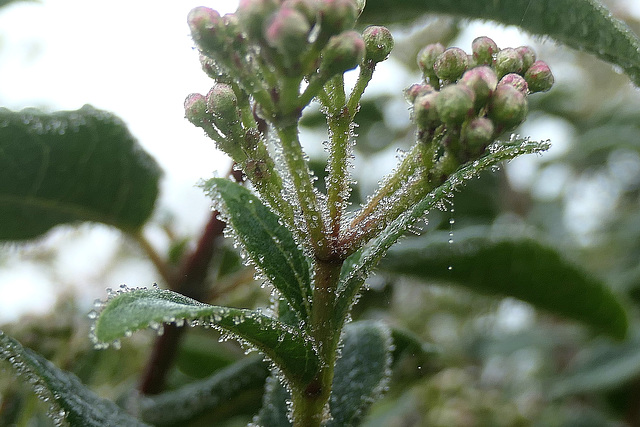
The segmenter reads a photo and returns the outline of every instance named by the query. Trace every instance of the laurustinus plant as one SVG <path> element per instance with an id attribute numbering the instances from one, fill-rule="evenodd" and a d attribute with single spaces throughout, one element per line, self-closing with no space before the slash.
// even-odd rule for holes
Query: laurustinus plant
<path id="1" fill-rule="evenodd" d="M 143 305 L 167 305 L 166 313 L 156 309 L 155 326 L 169 322 L 208 324 L 228 333 L 267 356 L 278 379 L 290 397 L 289 416 L 293 426 L 345 425 L 344 411 L 360 412 L 360 407 L 383 391 L 387 380 L 391 345 L 388 329 L 379 325 L 376 338 L 385 353 L 374 385 L 356 402 L 332 399 L 337 364 L 350 335 L 345 333 L 350 311 L 368 275 L 389 246 L 433 206 L 446 200 L 460 183 L 488 167 L 521 154 L 544 151 L 549 145 L 508 136 L 526 118 L 529 95 L 552 88 L 554 76 L 529 47 L 499 49 L 491 39 L 484 37 L 474 40 L 472 53 L 456 47 L 445 49 L 439 44 L 425 46 L 416 59 L 425 79 L 407 90 L 410 113 L 417 127 L 414 146 L 365 204 L 353 210 L 349 205 L 353 148 L 356 143 L 355 121 L 363 94 L 378 64 L 388 58 L 395 41 L 386 27 L 370 26 L 361 32 L 353 29 L 363 6 L 354 0 L 326 1 L 273 1 L 243 0 L 235 13 L 222 16 L 205 6 L 192 9 L 188 21 L 204 70 L 216 81 L 207 95 L 190 94 L 185 101 L 186 118 L 204 131 L 246 176 L 250 188 L 224 178 L 214 178 L 201 184 L 228 227 L 224 230 L 273 290 L 274 307 L 264 312 L 203 305 L 161 289 L 130 289 L 112 294 L 100 309 L 92 334 L 99 346 L 150 323 L 148 319 L 135 326 L 126 322 L 116 325 L 124 310 L 140 311 Z M 319 103 L 329 131 L 326 194 L 317 189 L 299 138 L 299 122 L 304 110 L 313 102 Z M 345 88 L 344 72 L 358 68 L 358 78 L 351 92 Z"/>
<path id="2" fill-rule="evenodd" d="M 41 389 L 50 389 L 59 407 L 55 419 L 77 425 L 130 425 L 178 423 L 177 418 L 161 419 L 171 412 L 198 413 L 212 405 L 206 398 L 220 388 L 236 392 L 251 381 L 264 381 L 266 359 L 269 369 L 261 407 L 252 426 L 356 426 L 372 403 L 382 396 L 389 384 L 394 357 L 413 339 L 380 321 L 351 321 L 351 312 L 373 270 L 390 254 L 388 270 L 412 274 L 428 264 L 432 277 L 461 280 L 472 286 L 518 297 L 535 305 L 585 323 L 620 339 L 626 333 L 625 311 L 605 286 L 563 265 L 561 274 L 531 283 L 533 272 L 561 262 L 555 252 L 535 245 L 504 240 L 480 241 L 473 237 L 457 248 L 460 267 L 441 260 L 442 248 L 426 250 L 405 258 L 389 250 L 432 209 L 450 206 L 454 191 L 481 172 L 524 154 L 541 153 L 549 148 L 549 141 L 533 141 L 513 133 L 528 115 L 530 98 L 553 88 L 554 74 L 529 46 L 498 46 L 490 37 L 478 36 L 468 50 L 435 43 L 422 47 L 415 60 L 423 78 L 403 91 L 414 130 L 412 146 L 374 192 L 359 206 L 350 204 L 354 152 L 358 139 L 356 123 L 364 94 L 379 64 L 390 57 L 395 40 L 387 27 L 357 25 L 365 2 L 354 0 L 241 0 L 235 13 L 223 15 L 208 7 L 196 7 L 186 18 L 204 72 L 213 80 L 208 92 L 188 94 L 184 103 L 185 116 L 234 162 L 232 175 L 204 180 L 200 186 L 211 198 L 215 213 L 196 250 L 176 272 L 163 265 L 139 231 L 148 216 L 127 213 L 125 200 L 115 210 L 101 198 L 89 200 L 102 222 L 114 224 L 138 241 L 156 263 L 168 288 L 122 286 L 94 304 L 90 336 L 96 348 L 120 347 L 120 340 L 143 328 L 174 332 L 186 326 L 213 328 L 240 342 L 247 352 L 258 351 L 263 357 L 235 366 L 208 384 L 156 398 L 135 397 L 134 417 L 91 393 L 1 332 L 2 355 Z M 271 292 L 271 306 L 256 309 L 214 305 L 192 284 L 204 280 L 215 237 L 223 229 L 257 277 Z M 55 128 L 61 139 L 66 132 L 82 133 L 86 127 L 111 126 L 114 118 L 87 107 L 69 116 L 49 118 L 31 110 L 17 117 L 2 111 L 0 130 L 31 126 L 27 136 Z M 328 132 L 326 174 L 323 184 L 315 177 L 300 139 L 301 118 L 311 104 L 318 104 Z M 136 153 L 139 164 L 137 181 L 154 188 L 159 174 L 153 161 Z M 514 286 L 503 286 L 497 277 L 515 252 L 527 255 L 527 261 L 510 265 Z M 63 217 L 30 233 L 10 235 L 2 238 L 30 238 L 63 221 Z M 152 205 L 156 192 L 130 193 L 137 202 Z M 123 199 L 129 192 L 128 182 L 114 182 L 114 194 Z M 471 266 L 467 265 L 481 249 L 496 253 Z M 126 134 L 123 145 L 111 149 L 138 152 Z M 358 75 L 352 88 L 345 86 L 345 73 L 353 70 Z M 140 388 L 143 395 L 158 392 L 151 379 Z M 560 290 L 559 280 L 579 283 Z M 129 167 L 127 162 L 113 161 L 114 167 Z M 85 424 L 93 410 L 96 422 Z M 128 168 L 117 176 L 133 176 Z"/>

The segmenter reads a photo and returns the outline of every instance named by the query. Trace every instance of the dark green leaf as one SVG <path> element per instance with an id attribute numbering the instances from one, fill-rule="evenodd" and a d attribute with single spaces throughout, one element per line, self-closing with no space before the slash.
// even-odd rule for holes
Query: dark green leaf
<path id="1" fill-rule="evenodd" d="M 0 108 L 0 240 L 16 240 L 33 238 L 59 224 L 83 221 L 102 222 L 130 232 L 138 230 L 146 221 L 152 212 L 158 191 L 158 181 L 161 173 L 157 164 L 138 144 L 121 120 L 109 113 L 85 106 L 79 110 L 59 112 L 48 114 L 32 109 L 15 112 Z"/>
<path id="2" fill-rule="evenodd" d="M 101 427 L 106 426 L 142 426 L 146 425 L 127 414 L 113 402 L 100 398 L 85 386 L 72 374 L 63 371 L 38 354 L 24 347 L 15 340 L 0 331 L 0 359 L 8 361 L 22 378 L 33 387 L 37 395 L 42 399 L 50 403 L 50 416 L 56 424 L 65 423 L 71 426 Z"/>
<path id="3" fill-rule="evenodd" d="M 266 354 L 283 372 L 293 382 L 310 380 L 317 371 L 319 361 L 312 344 L 304 331 L 290 327 L 275 319 L 253 310 L 214 306 L 202 303 L 169 290 L 139 288 L 125 290 L 112 294 L 99 314 L 92 331 L 93 338 L 98 346 L 104 346 L 108 343 L 129 335 L 134 331 L 149 327 L 159 330 L 164 322 L 182 324 L 185 320 L 193 325 L 213 326 L 230 333 Z"/>
<path id="4" fill-rule="evenodd" d="M 214 178 L 205 183 L 204 187 L 208 193 L 218 204 L 218 208 L 227 224 L 231 226 L 234 236 L 250 258 L 305 322 L 310 317 L 311 286 L 308 262 L 301 249 L 296 243 L 290 231 L 280 222 L 278 217 L 245 187 L 226 179 Z"/>
<path id="5" fill-rule="evenodd" d="M 141 397 L 138 403 L 138 408 L 141 418 L 145 421 L 157 426 L 172 425 L 180 425 L 208 411 L 212 411 L 224 405 L 229 405 L 229 401 L 236 395 L 252 388 L 262 388 L 269 373 L 267 365 L 260 357 L 251 357 L 235 363 L 217 372 L 209 378 L 189 384 L 177 390 L 163 393 L 158 395 Z"/>
<path id="6" fill-rule="evenodd" d="M 571 47 L 591 53 L 602 59 L 620 67 L 629 75 L 636 85 L 640 85 L 640 40 L 624 23 L 614 18 L 604 6 L 593 0 L 372 0 L 367 3 L 360 21 L 380 23 L 382 21 L 391 22 L 395 20 L 412 19 L 426 13 L 442 13 L 473 18 L 493 20 L 504 24 L 519 26 L 533 34 L 550 37 Z"/>
<path id="7" fill-rule="evenodd" d="M 372 402 L 382 394 L 389 378 L 390 372 L 392 343 L 390 330 L 380 322 L 366 321 L 349 323 L 345 328 L 342 352 L 340 358 L 336 361 L 332 393 L 330 399 L 330 404 L 332 419 L 326 425 L 333 427 L 356 426 Z"/>
<path id="8" fill-rule="evenodd" d="M 515 297 L 547 311 L 583 322 L 596 330 L 620 339 L 626 335 L 627 319 L 625 311 L 618 299 L 604 283 L 565 259 L 555 250 L 531 238 L 510 236 L 505 234 L 494 235 L 485 227 L 475 227 L 456 231 L 454 244 L 448 243 L 449 235 L 445 232 L 432 233 L 425 238 L 415 239 L 390 251 L 380 265 L 381 269 L 399 274 L 417 277 L 429 283 L 434 281 L 455 283 L 483 293 Z"/>
<path id="9" fill-rule="evenodd" d="M 254 421 L 257 426 L 264 427 L 284 427 L 291 426 L 288 415 L 287 400 L 291 399 L 290 393 L 286 389 L 279 380 L 276 375 L 271 375 L 267 380 L 262 407 Z"/>
<path id="10" fill-rule="evenodd" d="M 630 340 L 620 345 L 613 346 L 602 343 L 594 347 L 583 349 L 583 355 L 578 355 L 578 361 L 570 371 L 549 381 L 549 397 L 553 399 L 575 394 L 592 393 L 613 390 L 637 379 L 640 375 L 640 336 L 636 336 Z"/>
<path id="11" fill-rule="evenodd" d="M 548 149 L 550 144 L 515 138 L 507 142 L 503 142 L 500 149 L 488 153 L 480 159 L 465 165 L 449 176 L 443 184 L 430 193 L 412 208 L 402 214 L 395 220 L 378 236 L 367 246 L 351 255 L 344 263 L 338 288 L 338 294 L 334 318 L 337 324 L 342 324 L 343 320 L 350 309 L 357 294 L 367 277 L 386 253 L 390 247 L 402 237 L 408 228 L 438 203 L 452 196 L 455 190 L 482 171 L 506 160 L 512 159 L 520 155 L 540 152 Z"/>

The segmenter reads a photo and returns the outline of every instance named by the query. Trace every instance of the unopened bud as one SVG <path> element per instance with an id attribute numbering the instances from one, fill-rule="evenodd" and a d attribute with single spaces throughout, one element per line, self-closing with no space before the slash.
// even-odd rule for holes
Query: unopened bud
<path id="1" fill-rule="evenodd" d="M 307 40 L 309 32 L 311 28 L 308 21 L 303 14 L 293 9 L 282 7 L 274 14 L 265 28 L 264 36 L 267 44 L 276 49 L 289 60 L 297 58 L 308 46 Z"/>
<path id="2" fill-rule="evenodd" d="M 445 49 L 443 45 L 439 43 L 431 44 L 426 46 L 420 50 L 417 56 L 417 63 L 425 78 L 436 78 L 436 76 L 433 68 L 436 61 L 439 55 L 443 53 Z"/>
<path id="3" fill-rule="evenodd" d="M 473 113 L 474 105 L 474 94 L 471 89 L 464 85 L 458 84 L 448 86 L 442 89 L 436 101 L 436 108 L 441 119 L 447 124 L 460 124 Z"/>
<path id="4" fill-rule="evenodd" d="M 337 35 L 346 30 L 353 28 L 359 13 L 356 0 L 320 0 L 319 10 L 320 24 L 320 33 L 318 37 L 321 40 L 327 40 L 332 36 Z"/>
<path id="5" fill-rule="evenodd" d="M 362 36 L 366 46 L 365 60 L 370 61 L 374 63 L 378 63 L 386 60 L 394 46 L 394 40 L 390 32 L 386 27 L 380 26 L 368 26 L 364 31 Z"/>
<path id="6" fill-rule="evenodd" d="M 468 66 L 468 61 L 466 52 L 459 48 L 454 47 L 446 49 L 442 54 L 440 54 L 436 59 L 434 66 L 433 66 L 435 74 L 441 79 L 452 82 L 458 79 L 466 70 Z"/>
<path id="7" fill-rule="evenodd" d="M 509 85 L 499 85 L 492 96 L 489 111 L 489 117 L 494 120 L 494 124 L 499 128 L 504 130 L 513 128 L 523 122 L 526 116 L 528 109 L 528 103 L 525 95 L 513 86 Z"/>
<path id="8" fill-rule="evenodd" d="M 249 36 L 251 38 L 255 40 L 260 40 L 263 35 L 264 22 L 277 10 L 280 5 L 280 0 L 240 0 L 236 14 L 243 29 Z"/>
<path id="9" fill-rule="evenodd" d="M 414 104 L 417 97 L 434 91 L 435 90 L 431 85 L 427 84 L 414 84 L 407 88 L 404 92 L 405 98 L 410 104 Z"/>
<path id="10" fill-rule="evenodd" d="M 436 102 L 440 94 L 434 91 L 432 92 L 428 92 L 420 95 L 415 98 L 413 112 L 414 121 L 420 129 L 434 129 L 440 122 L 439 116 L 436 109 Z"/>
<path id="11" fill-rule="evenodd" d="M 295 10 L 299 12 L 304 16 L 311 27 L 315 25 L 317 20 L 319 9 L 319 5 L 317 0 L 285 0 L 282 5 L 283 8 L 287 8 Z"/>
<path id="12" fill-rule="evenodd" d="M 528 93 L 528 85 L 526 81 L 523 77 L 518 74 L 514 73 L 509 73 L 502 78 L 498 84 L 499 85 L 510 85 L 514 87 L 525 95 Z"/>
<path id="13" fill-rule="evenodd" d="M 489 65 L 493 64 L 494 56 L 498 51 L 498 48 L 496 44 L 491 38 L 484 36 L 475 39 L 472 43 L 472 48 L 473 56 L 477 65 L 483 65 L 481 64 Z"/>
<path id="14" fill-rule="evenodd" d="M 493 123 L 490 119 L 483 117 L 475 118 L 465 123 L 462 128 L 461 135 L 463 141 L 469 154 L 473 156 L 481 154 L 489 143 L 492 141 L 494 133 L 494 127 Z"/>
<path id="15" fill-rule="evenodd" d="M 524 77 L 528 84 L 531 93 L 542 92 L 550 90 L 554 83 L 554 77 L 548 65 L 544 61 L 538 60 L 533 63 L 526 72 Z"/>
<path id="16" fill-rule="evenodd" d="M 337 74 L 343 73 L 354 68 L 359 65 L 364 57 L 365 51 L 365 44 L 361 36 L 358 32 L 351 30 L 342 33 L 336 36 L 331 37 L 322 52 L 322 56 L 320 68 L 320 72 L 327 78 Z"/>
<path id="17" fill-rule="evenodd" d="M 190 122 L 196 126 L 201 127 L 210 120 L 211 116 L 208 112 L 206 98 L 201 94 L 197 93 L 193 93 L 188 95 L 184 102 L 185 116 Z"/>
<path id="18" fill-rule="evenodd" d="M 496 88 L 498 81 L 495 72 L 489 66 L 480 66 L 471 69 L 465 72 L 459 81 L 459 83 L 468 87 L 475 93 L 475 105 L 476 109 L 483 107 L 485 105 Z"/>
<path id="19" fill-rule="evenodd" d="M 520 55 L 523 61 L 523 66 L 522 70 L 525 71 L 535 62 L 536 58 L 536 54 L 533 48 L 529 46 L 521 46 L 516 48 L 517 53 Z"/>
<path id="20" fill-rule="evenodd" d="M 226 38 L 223 20 L 217 11 L 206 7 L 201 6 L 193 9 L 189 12 L 187 19 L 191 34 L 194 41 L 203 52 L 215 52 L 224 48 Z"/>
<path id="21" fill-rule="evenodd" d="M 495 67 L 496 72 L 499 78 L 501 78 L 505 75 L 509 73 L 521 73 L 523 70 L 523 60 L 516 50 L 512 48 L 506 48 L 501 50 L 496 54 Z"/>
<path id="22" fill-rule="evenodd" d="M 206 99 L 207 107 L 210 112 L 217 117 L 222 118 L 234 119 L 238 116 L 237 101 L 237 97 L 230 85 L 220 83 L 216 83 L 207 94 Z"/>

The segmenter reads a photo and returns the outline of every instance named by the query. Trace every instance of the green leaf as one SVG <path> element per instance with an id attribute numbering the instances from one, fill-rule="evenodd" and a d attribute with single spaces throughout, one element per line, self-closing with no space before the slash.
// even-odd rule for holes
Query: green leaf
<path id="1" fill-rule="evenodd" d="M 345 328 L 343 346 L 340 357 L 336 363 L 330 404 L 332 419 L 326 425 L 330 427 L 356 426 L 372 402 L 379 398 L 383 392 L 389 379 L 392 359 L 392 342 L 390 330 L 383 323 L 371 321 L 361 321 L 348 324 Z"/>
<path id="2" fill-rule="evenodd" d="M 112 293 L 99 314 L 95 312 L 96 320 L 92 330 L 92 338 L 98 347 L 106 347 L 108 343 L 129 335 L 134 331 L 149 327 L 160 331 L 163 323 L 174 323 L 181 325 L 186 321 L 192 325 L 212 326 L 229 333 L 255 347 L 269 357 L 283 372 L 295 384 L 309 380 L 316 374 L 320 362 L 314 348 L 305 332 L 287 325 L 273 318 L 254 310 L 214 306 L 202 303 L 169 290 L 140 288 L 132 289 L 124 288 L 124 290 Z"/>
<path id="3" fill-rule="evenodd" d="M 511 296 L 529 303 L 540 309 L 582 322 L 599 332 L 603 332 L 619 339 L 624 338 L 628 325 L 625 311 L 618 299 L 604 283 L 565 259 L 554 249 L 528 237 L 492 233 L 486 227 L 474 227 L 456 231 L 454 244 L 447 243 L 450 235 L 446 232 L 437 232 L 391 249 L 379 267 L 386 271 L 420 278 L 429 283 L 435 281 L 453 283 L 490 295 Z"/>
<path id="4" fill-rule="evenodd" d="M 481 158 L 471 163 L 465 164 L 454 173 L 449 176 L 445 182 L 387 226 L 385 230 L 365 247 L 356 252 L 347 259 L 342 267 L 334 316 L 337 325 L 341 325 L 351 307 L 358 292 L 372 270 L 387 252 L 389 248 L 401 238 L 411 225 L 421 218 L 432 208 L 448 198 L 452 197 L 454 191 L 482 171 L 498 164 L 503 161 L 512 159 L 520 155 L 540 152 L 549 149 L 549 142 L 535 142 L 528 139 L 513 138 L 507 142 L 501 142 L 500 148 L 490 151 Z"/>
<path id="5" fill-rule="evenodd" d="M 597 1 L 591 0 L 377 0 L 367 2 L 360 22 L 391 22 L 399 20 L 413 19 L 426 13 L 443 13 L 470 18 L 487 19 L 509 25 L 516 25 L 535 35 L 548 36 L 573 48 L 591 53 L 601 59 L 621 67 L 630 77 L 636 85 L 640 85 L 640 39 L 630 30 L 626 24 L 614 18 L 610 11 Z"/>
<path id="6" fill-rule="evenodd" d="M 138 230 L 146 221 L 152 212 L 158 191 L 158 182 L 161 172 L 157 164 L 138 144 L 122 121 L 113 115 L 86 105 L 81 110 L 46 113 L 30 108 L 16 113 L 0 107 L 0 240 L 17 240 L 34 238 L 59 224 L 83 221 L 101 222 L 131 232 Z"/>
<path id="7" fill-rule="evenodd" d="M 291 426 L 288 413 L 287 401 L 291 399 L 291 395 L 279 380 L 275 374 L 267 378 L 262 406 L 258 414 L 254 420 L 254 425 L 262 427 L 282 427 Z"/>
<path id="8" fill-rule="evenodd" d="M 236 241 L 241 244 L 250 259 L 289 303 L 302 320 L 306 322 L 309 318 L 312 292 L 308 262 L 301 249 L 296 243 L 290 230 L 283 225 L 277 216 L 246 188 L 226 179 L 214 178 L 204 183 L 204 188 L 217 203 L 217 207 L 224 219 L 231 228 Z"/>
<path id="9" fill-rule="evenodd" d="M 636 380 L 640 374 L 640 336 L 636 336 L 624 343 L 614 346 L 602 343 L 594 347 L 583 349 L 582 354 L 578 355 L 576 364 L 567 372 L 550 380 L 548 384 L 548 398 L 555 399 L 577 394 L 595 393 L 614 390 Z"/>
<path id="10" fill-rule="evenodd" d="M 237 362 L 217 372 L 210 377 L 187 385 L 177 390 L 168 392 L 153 396 L 142 396 L 138 402 L 138 411 L 143 420 L 157 426 L 170 425 L 179 425 L 189 421 L 204 413 L 214 411 L 218 408 L 229 405 L 232 398 L 237 395 L 250 389 L 262 388 L 269 373 L 268 365 L 260 357 L 250 357 Z"/>
<path id="11" fill-rule="evenodd" d="M 143 426 L 147 425 L 132 417 L 112 402 L 99 397 L 81 383 L 77 377 L 70 373 L 61 370 L 40 355 L 24 347 L 17 341 L 0 331 L 0 359 L 8 361 L 22 378 L 33 387 L 37 395 L 50 404 L 49 415 L 57 425 L 65 423 L 71 426 L 101 427 L 106 426 Z"/>

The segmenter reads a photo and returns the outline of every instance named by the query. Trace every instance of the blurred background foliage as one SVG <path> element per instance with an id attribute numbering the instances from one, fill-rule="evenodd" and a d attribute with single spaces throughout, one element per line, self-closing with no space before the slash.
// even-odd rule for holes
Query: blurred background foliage
<path id="1" fill-rule="evenodd" d="M 450 233 L 454 244 L 467 227 L 482 225 L 496 228 L 517 227 L 549 244 L 625 298 L 631 322 L 629 337 L 624 343 L 594 335 L 576 323 L 561 320 L 514 299 L 484 296 L 444 283 L 426 283 L 380 271 L 371 278 L 353 313 L 354 319 L 380 318 L 411 336 L 410 342 L 428 343 L 428 351 L 405 352 L 393 363 L 394 377 L 384 398 L 375 404 L 364 425 L 369 427 L 438 426 L 595 426 L 640 425 L 640 185 L 640 94 L 625 75 L 593 57 L 543 40 L 533 46 L 557 74 L 554 90 L 531 97 L 529 121 L 518 132 L 541 134 L 559 145 L 551 154 L 514 161 L 471 182 L 441 211 L 434 211 L 411 239 L 435 229 Z M 1 328 L 77 377 L 103 397 L 121 401 L 136 387 L 153 339 L 152 333 L 139 333 L 124 342 L 121 350 L 94 351 L 87 337 L 89 321 L 73 295 L 64 295 L 51 314 L 25 317 Z M 377 166 L 381 157 L 395 159 L 397 147 L 408 149 L 414 132 L 408 120 L 397 120 L 398 97 L 379 90 L 364 98 L 358 121 L 354 189 L 351 202 L 357 206 L 383 174 Z M 243 357 L 243 351 L 232 341 L 219 342 L 216 331 L 190 329 L 180 348 L 177 363 L 168 380 L 170 389 L 209 375 Z M 392 60 L 403 76 L 410 76 L 405 87 L 416 81 L 415 53 L 431 41 L 454 46 L 470 21 L 445 17 L 421 17 L 410 23 L 388 23 L 397 38 Z M 210 274 L 212 303 L 244 307 L 269 304 L 269 292 L 254 283 L 252 271 L 247 272 L 232 247 L 223 245 L 224 255 Z M 4 366 L 0 381 L 0 426 L 47 426 L 50 422 L 43 414 L 46 406 Z M 196 421 L 192 425 L 245 426 L 260 405 L 261 387 L 256 387 L 227 403 L 225 410 Z M 327 130 L 320 114 L 312 110 L 302 118 L 307 144 L 316 144 Z M 623 2 L 609 0 L 606 5 L 638 34 L 640 20 L 626 13 Z M 178 259 L 194 237 L 168 234 L 172 240 L 170 259 Z M 112 263 L 143 259 L 125 241 Z M 322 150 L 309 147 L 316 175 L 322 176 L 324 165 Z M 155 219 L 157 228 L 171 229 L 171 219 Z M 50 262 L 51 254 L 31 252 L 42 263 Z"/>

